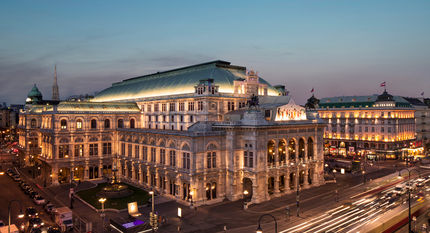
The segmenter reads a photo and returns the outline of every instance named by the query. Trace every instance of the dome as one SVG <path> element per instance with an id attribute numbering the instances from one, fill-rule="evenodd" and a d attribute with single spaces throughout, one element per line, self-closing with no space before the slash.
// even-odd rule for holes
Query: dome
<path id="1" fill-rule="evenodd" d="M 378 96 L 376 101 L 392 101 L 394 100 L 392 95 L 388 94 L 386 90 L 384 90 L 384 92 L 380 95 Z"/>
<path id="2" fill-rule="evenodd" d="M 30 98 L 35 97 L 42 98 L 42 94 L 37 87 L 35 83 L 33 87 L 31 90 L 28 94 L 29 99 Z"/>
<path id="3" fill-rule="evenodd" d="M 92 101 L 95 102 L 134 100 L 141 98 L 166 96 L 182 94 L 191 94 L 195 92 L 195 87 L 202 79 L 212 79 L 214 84 L 219 86 L 219 92 L 224 93 L 234 93 L 234 80 L 246 80 L 246 67 L 232 66 L 229 62 L 221 61 L 214 61 L 206 63 L 171 70 L 124 80 L 121 82 L 115 83 L 110 87 L 99 92 Z M 259 82 L 268 85 L 268 95 L 273 96 L 279 96 L 279 91 L 262 78 L 259 78 Z"/>

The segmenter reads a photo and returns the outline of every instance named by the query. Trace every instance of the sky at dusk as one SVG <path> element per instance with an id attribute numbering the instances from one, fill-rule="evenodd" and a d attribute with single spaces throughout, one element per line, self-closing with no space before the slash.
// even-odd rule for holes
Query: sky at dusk
<path id="1" fill-rule="evenodd" d="M 430 1 L 397 1 L 393 0 L 369 1 L 146 1 L 51 1 L 47 0 L 33 1 L 5 0 L 0 3 L 0 102 L 11 104 L 23 104 L 32 86 L 35 82 L 47 100 L 51 98 L 54 67 L 57 63 L 58 80 L 61 98 L 79 94 L 94 93 L 110 86 L 113 82 L 150 73 L 216 60 L 223 60 L 255 70 L 273 85 L 284 84 L 298 104 L 302 104 L 309 98 L 311 89 L 315 87 L 315 94 L 318 98 L 343 95 L 368 95 L 382 92 L 379 84 L 385 80 L 390 94 L 417 97 L 424 91 L 426 97 L 430 97 Z"/>

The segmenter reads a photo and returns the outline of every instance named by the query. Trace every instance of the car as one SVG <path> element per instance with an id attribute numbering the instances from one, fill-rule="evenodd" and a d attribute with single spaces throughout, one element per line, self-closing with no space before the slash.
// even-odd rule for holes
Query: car
<path id="1" fill-rule="evenodd" d="M 15 175 L 14 177 L 13 175 L 13 180 L 17 182 L 20 181 L 21 181 L 21 179 L 19 175 Z"/>
<path id="2" fill-rule="evenodd" d="M 34 207 L 31 207 L 27 208 L 25 212 L 27 217 L 32 218 L 34 218 L 38 216 L 39 214 L 35 208 Z"/>
<path id="3" fill-rule="evenodd" d="M 42 233 L 42 230 L 39 228 L 29 228 L 32 229 L 28 232 L 31 233 Z"/>
<path id="4" fill-rule="evenodd" d="M 31 187 L 27 187 L 29 188 L 24 189 L 24 193 L 28 195 L 32 192 L 34 191 Z"/>
<path id="5" fill-rule="evenodd" d="M 412 190 L 416 189 L 416 184 L 412 182 L 407 182 L 405 185 L 406 189 L 408 190 Z"/>
<path id="6" fill-rule="evenodd" d="M 47 233 L 61 233 L 61 230 L 57 227 L 50 227 L 47 229 Z"/>
<path id="7" fill-rule="evenodd" d="M 39 228 L 44 225 L 43 220 L 38 217 L 34 217 L 36 218 L 31 218 L 29 221 L 29 228 Z"/>
<path id="8" fill-rule="evenodd" d="M 29 196 L 32 200 L 35 196 L 39 195 L 36 191 L 32 191 L 29 195 Z"/>
<path id="9" fill-rule="evenodd" d="M 382 198 L 382 199 L 387 200 L 388 200 L 396 196 L 397 194 L 396 193 L 392 191 L 393 192 L 389 192 L 385 194 Z"/>
<path id="10" fill-rule="evenodd" d="M 36 195 L 33 199 L 33 200 L 35 203 L 35 204 L 39 205 L 43 205 L 46 201 L 42 196 L 38 195 Z"/>
<path id="11" fill-rule="evenodd" d="M 55 211 L 55 206 L 51 203 L 49 203 L 45 205 L 44 208 L 47 213 L 51 213 Z"/>
<path id="12" fill-rule="evenodd" d="M 1 220 L 0 221 L 0 227 L 5 226 L 4 222 Z"/>
<path id="13" fill-rule="evenodd" d="M 394 189 L 393 188 L 393 193 L 395 193 L 401 195 L 405 193 L 406 193 L 406 185 L 396 185 Z"/>

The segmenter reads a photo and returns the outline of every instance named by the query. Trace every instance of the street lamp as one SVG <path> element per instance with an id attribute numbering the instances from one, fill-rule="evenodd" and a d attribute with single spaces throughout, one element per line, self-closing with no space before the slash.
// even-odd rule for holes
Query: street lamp
<path id="1" fill-rule="evenodd" d="M 409 185 L 410 187 L 408 189 L 408 224 L 409 232 L 413 232 L 411 230 L 411 186 Z M 399 171 L 399 178 L 401 178 L 401 171 L 405 170 L 408 171 L 408 182 L 410 185 L 410 176 L 412 171 L 414 171 L 418 172 L 418 175 L 421 176 L 421 175 L 420 171 L 414 168 L 410 169 L 406 168 L 404 169 Z"/>
<path id="2" fill-rule="evenodd" d="M 155 206 L 154 195 L 154 191 L 150 191 L 149 193 L 152 197 L 152 211 L 150 215 L 150 219 L 151 218 L 150 220 L 153 233 L 154 232 L 155 228 L 153 221 L 153 217 L 155 214 Z"/>
<path id="3" fill-rule="evenodd" d="M 277 233 L 278 232 L 277 227 L 277 223 L 276 219 L 273 215 L 269 214 L 264 214 L 260 216 L 258 222 L 258 226 L 256 230 L 256 233 L 263 233 L 260 223 L 262 218 L 265 216 L 269 216 L 269 217 L 273 218 L 273 219 L 275 223 L 275 233 Z"/>
<path id="4" fill-rule="evenodd" d="M 10 202 L 9 200 L 8 209 L 8 233 L 10 233 L 11 219 L 11 205 L 13 202 L 17 202 L 19 204 L 20 208 L 20 215 L 19 213 L 18 218 L 23 218 L 24 216 L 22 209 L 22 206 L 20 201 L 16 200 L 11 200 Z"/>
<path id="5" fill-rule="evenodd" d="M 104 197 L 103 197 L 98 200 L 102 205 L 102 214 L 101 212 L 102 222 L 103 227 L 104 229 L 105 221 L 105 215 L 104 208 L 104 204 L 107 199 Z"/>
<path id="6" fill-rule="evenodd" d="M 246 190 L 243 191 L 244 197 L 243 195 L 244 199 L 244 204 L 243 202 L 244 207 L 242 208 L 247 209 L 247 195 L 250 193 Z"/>

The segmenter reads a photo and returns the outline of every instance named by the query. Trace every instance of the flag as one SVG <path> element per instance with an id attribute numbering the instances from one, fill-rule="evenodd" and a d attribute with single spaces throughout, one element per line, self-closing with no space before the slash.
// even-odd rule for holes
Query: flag
<path id="1" fill-rule="evenodd" d="M 424 92 L 423 93 L 422 91 L 421 96 L 424 96 Z"/>
<path id="2" fill-rule="evenodd" d="M 312 88 L 311 91 L 312 94 L 314 92 L 314 88 Z"/>
<path id="3" fill-rule="evenodd" d="M 380 86 L 381 87 L 385 87 L 386 86 L 386 82 L 385 81 L 381 83 Z"/>

